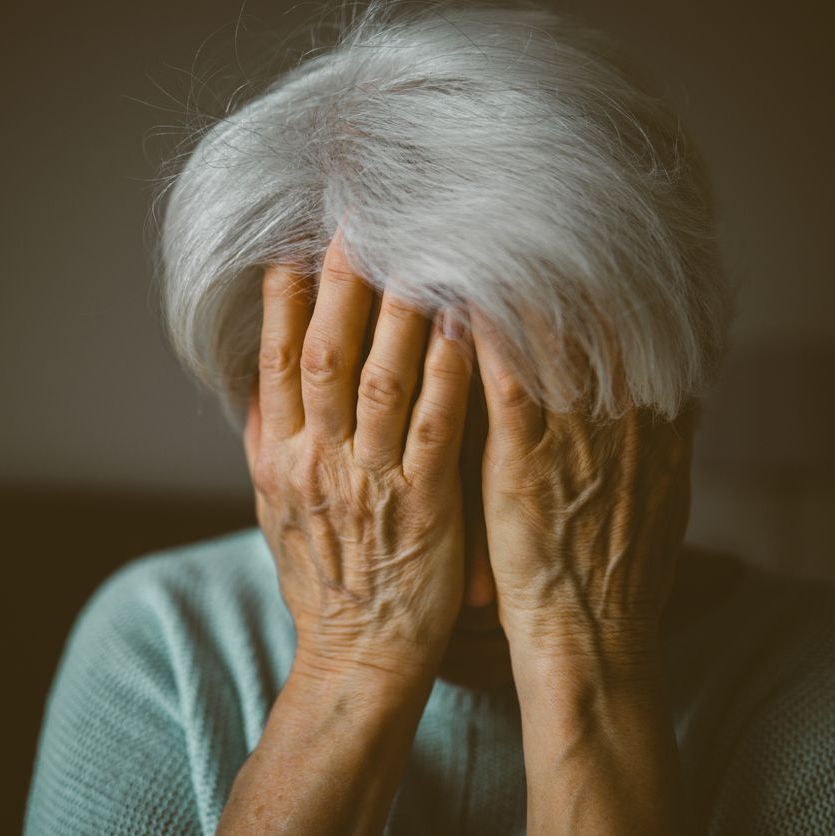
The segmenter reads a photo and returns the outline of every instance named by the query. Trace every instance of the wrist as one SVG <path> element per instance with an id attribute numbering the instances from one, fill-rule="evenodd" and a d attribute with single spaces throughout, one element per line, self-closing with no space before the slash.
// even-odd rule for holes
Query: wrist
<path id="1" fill-rule="evenodd" d="M 623 832 L 684 833 L 687 807 L 672 716 L 664 682 L 660 652 L 648 638 L 637 648 L 625 653 L 620 641 L 605 639 L 590 653 L 585 642 L 551 645 L 548 653 L 536 652 L 526 645 L 524 654 L 517 643 L 512 663 L 520 707 L 528 789 L 529 834 L 553 833 L 553 813 L 582 798 L 571 833 L 622 832 L 611 830 L 611 821 L 623 822 Z"/>
<path id="2" fill-rule="evenodd" d="M 351 705 L 353 710 L 375 714 L 390 707 L 394 711 L 399 711 L 412 702 L 426 701 L 434 683 L 435 673 L 431 665 L 400 665 L 391 659 L 381 662 L 368 662 L 361 658 L 336 658 L 308 652 L 298 648 L 285 689 L 292 683 L 290 690 L 293 698 L 307 704 L 312 700 L 330 699 Z"/>
<path id="3" fill-rule="evenodd" d="M 639 690 L 643 685 L 655 683 L 660 675 L 661 649 L 660 634 L 656 623 L 649 621 L 640 622 L 634 621 L 580 628 L 578 621 L 560 626 L 552 625 L 548 629 L 506 630 L 514 672 L 523 681 L 540 682 L 555 679 L 566 681 L 591 679 L 596 681 L 603 678 L 606 683 Z"/>
<path id="4" fill-rule="evenodd" d="M 435 679 L 448 639 L 448 634 L 426 636 L 421 640 L 403 638 L 414 634 L 415 630 L 400 627 L 392 621 L 383 625 L 346 628 L 333 623 L 319 621 L 313 625 L 296 620 L 297 642 L 294 669 L 315 679 L 349 681 L 355 678 L 385 687 L 415 687 Z"/>
<path id="5" fill-rule="evenodd" d="M 647 626 L 637 630 L 634 625 L 628 630 L 602 632 L 592 635 L 576 630 L 555 631 L 548 640 L 540 640 L 536 645 L 515 635 L 510 641 L 511 662 L 524 725 L 535 727 L 542 723 L 554 724 L 569 734 L 591 721 L 596 725 L 617 727 L 643 716 L 654 715 L 651 725 L 660 717 L 667 724 L 670 716 L 665 702 L 660 637 Z"/>
<path id="6" fill-rule="evenodd" d="M 218 832 L 323 833 L 365 834 L 382 832 L 388 810 L 401 777 L 432 683 L 426 680 L 411 681 L 366 667 L 330 667 L 297 654 L 292 668 L 275 701 L 257 745 L 240 770 L 226 805 Z"/>

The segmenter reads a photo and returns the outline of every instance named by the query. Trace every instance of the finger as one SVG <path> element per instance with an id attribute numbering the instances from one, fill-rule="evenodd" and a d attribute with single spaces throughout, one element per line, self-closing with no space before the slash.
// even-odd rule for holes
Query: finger
<path id="1" fill-rule="evenodd" d="M 475 349 L 487 405 L 491 443 L 503 455 L 521 455 L 535 448 L 542 438 L 546 428 L 545 418 L 541 405 L 531 399 L 512 367 L 506 352 L 501 349 L 502 336 L 475 306 L 470 305 L 469 310 Z"/>
<path id="2" fill-rule="evenodd" d="M 250 474 L 255 475 L 257 454 L 260 446 L 261 426 L 262 421 L 259 403 L 258 382 L 256 379 L 251 391 L 243 437 L 245 454 Z"/>
<path id="3" fill-rule="evenodd" d="M 311 314 L 303 279 L 284 265 L 276 265 L 265 270 L 262 283 L 263 317 L 259 355 L 259 388 L 260 408 L 263 433 L 271 438 L 284 439 L 298 432 L 304 425 L 305 418 L 301 394 L 300 359 L 302 345 Z"/>
<path id="4" fill-rule="evenodd" d="M 366 330 L 361 357 L 361 363 L 365 364 L 371 349 L 382 303 L 383 292 L 375 288 Z"/>
<path id="5" fill-rule="evenodd" d="M 354 451 L 356 459 L 368 468 L 384 469 L 399 466 L 402 460 L 405 435 L 413 393 L 416 387 L 429 325 L 427 318 L 418 310 L 403 300 L 386 291 L 383 298 L 370 352 L 361 372 L 357 404 L 357 425 L 354 441 Z"/>
<path id="6" fill-rule="evenodd" d="M 449 472 L 458 472 L 461 443 L 469 398 L 473 358 L 472 344 L 466 323 L 458 338 L 442 336 L 440 316 L 436 316 L 430 336 L 423 368 L 422 386 L 411 415 L 403 458 L 402 468 L 404 477 L 410 484 L 420 484 L 429 487 L 442 481 Z M 444 315 L 453 318 L 447 310 Z"/>
<path id="7" fill-rule="evenodd" d="M 351 436 L 354 431 L 358 371 L 373 293 L 372 288 L 354 271 L 347 258 L 341 226 L 337 231 L 326 252 L 315 306 L 304 341 L 301 358 L 301 385 L 306 425 L 313 436 L 331 441 L 341 441 Z"/>
<path id="8" fill-rule="evenodd" d="M 641 458 L 639 415 L 633 410 L 625 415 L 621 421 L 622 437 L 619 441 L 619 483 L 614 498 L 614 505 L 612 515 L 612 539 L 615 550 L 626 551 L 635 536 L 635 503 L 640 485 L 638 478 L 638 469 Z"/>

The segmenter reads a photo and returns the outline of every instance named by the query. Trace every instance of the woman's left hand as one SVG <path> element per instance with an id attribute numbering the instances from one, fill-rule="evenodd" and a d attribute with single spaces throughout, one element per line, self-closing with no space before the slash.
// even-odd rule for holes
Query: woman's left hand
<path id="1" fill-rule="evenodd" d="M 659 634 L 661 618 L 674 578 L 676 561 L 688 520 L 693 407 L 686 408 L 674 422 L 654 421 L 648 411 L 632 409 L 615 421 L 591 422 L 580 412 L 554 414 L 531 400 L 512 370 L 496 334 L 477 311 L 469 312 L 488 413 L 488 430 L 482 466 L 482 497 L 490 562 L 495 581 L 500 621 L 509 641 L 513 675 L 520 704 L 528 797 L 528 834 L 689 833 L 691 819 L 662 672 Z"/>
<path id="2" fill-rule="evenodd" d="M 642 640 L 654 641 L 674 577 L 677 554 L 686 529 L 690 503 L 691 411 L 685 411 L 673 422 L 656 419 L 648 411 L 633 409 L 615 421 L 593 422 L 579 412 L 551 413 L 528 397 L 486 319 L 473 310 L 469 313 L 490 423 L 482 467 L 482 495 L 491 567 L 495 578 L 500 618 L 512 649 L 529 647 L 541 655 L 545 651 L 596 656 L 600 650 L 621 648 L 627 658 L 643 653 Z"/>

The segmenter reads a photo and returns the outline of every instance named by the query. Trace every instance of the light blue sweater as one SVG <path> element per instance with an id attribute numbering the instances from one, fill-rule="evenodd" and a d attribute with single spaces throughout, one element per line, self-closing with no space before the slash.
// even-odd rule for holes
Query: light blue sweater
<path id="1" fill-rule="evenodd" d="M 74 624 L 48 698 L 27 809 L 26 834 L 213 834 L 237 771 L 257 743 L 270 708 L 289 671 L 294 651 L 293 623 L 279 595 L 274 561 L 259 529 L 255 528 L 135 559 L 109 577 L 90 598 Z M 684 554 L 664 636 L 666 678 L 685 778 L 702 817 L 700 829 L 711 834 L 835 834 L 835 588 L 824 584 L 791 582 L 696 552 Z M 513 687 L 479 693 L 437 681 L 425 710 L 389 820 L 390 834 L 522 834 L 525 826 L 525 781 L 518 709 Z M 717 588 L 708 585 L 717 570 L 724 579 Z"/>

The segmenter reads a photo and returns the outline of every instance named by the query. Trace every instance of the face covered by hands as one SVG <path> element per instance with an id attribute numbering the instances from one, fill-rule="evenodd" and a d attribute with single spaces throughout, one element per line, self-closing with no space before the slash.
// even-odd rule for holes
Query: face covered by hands
<path id="1" fill-rule="evenodd" d="M 673 422 L 662 420 L 648 410 L 632 408 L 616 420 L 592 421 L 583 411 L 558 413 L 542 407 L 531 398 L 513 370 L 498 334 L 476 308 L 470 306 L 469 315 L 489 420 L 482 465 L 482 498 L 490 559 L 498 600 L 499 618 L 509 641 L 514 665 L 558 656 L 591 659 L 616 656 L 628 663 L 653 651 L 661 617 L 674 580 L 677 557 L 688 522 L 694 406 L 688 405 Z"/>

